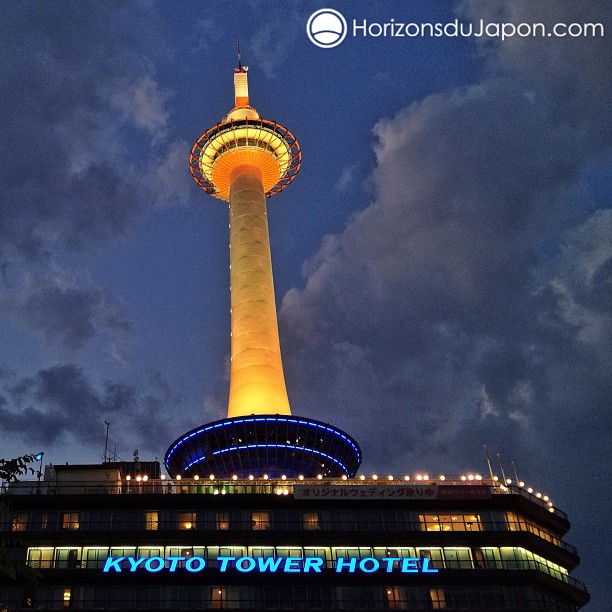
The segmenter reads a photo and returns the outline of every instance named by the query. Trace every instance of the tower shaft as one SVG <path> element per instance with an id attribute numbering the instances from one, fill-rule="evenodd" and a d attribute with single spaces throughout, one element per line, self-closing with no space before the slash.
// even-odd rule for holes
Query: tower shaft
<path id="1" fill-rule="evenodd" d="M 230 272 L 231 294 L 231 361 L 228 417 L 256 414 L 290 414 L 290 410 L 283 372 L 278 331 L 269 238 L 262 173 L 259 168 L 251 165 L 240 165 L 232 171 L 230 178 Z"/>

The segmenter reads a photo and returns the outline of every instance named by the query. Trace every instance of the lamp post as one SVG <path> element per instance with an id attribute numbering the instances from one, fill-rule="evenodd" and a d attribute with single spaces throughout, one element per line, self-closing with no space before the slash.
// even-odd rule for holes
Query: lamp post
<path id="1" fill-rule="evenodd" d="M 42 473 L 43 462 L 44 452 L 41 451 L 35 455 L 35 459 L 40 462 L 39 468 L 37 474 L 37 494 L 41 494 L 40 484 Z"/>

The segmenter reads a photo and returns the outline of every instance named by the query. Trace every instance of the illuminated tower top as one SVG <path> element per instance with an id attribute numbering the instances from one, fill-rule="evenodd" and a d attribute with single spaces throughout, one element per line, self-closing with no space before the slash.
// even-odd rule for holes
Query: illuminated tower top
<path id="1" fill-rule="evenodd" d="M 269 197 L 285 188 L 295 177 L 300 167 L 301 155 L 299 144 L 291 132 L 278 123 L 261 118 L 258 112 L 249 104 L 248 67 L 242 65 L 239 58 L 239 65 L 234 71 L 234 95 L 235 105 L 220 123 L 206 131 L 196 142 L 193 148 L 190 161 L 190 170 L 198 185 L 209 194 L 226 201 L 230 201 L 230 181 L 232 170 L 241 165 L 253 165 L 261 170 L 265 197 Z"/>
<path id="2" fill-rule="evenodd" d="M 190 156 L 190 170 L 196 182 L 205 192 L 229 203 L 230 239 L 231 350 L 230 386 L 227 418 L 193 430 L 175 441 L 166 452 L 165 463 L 170 473 L 183 475 L 290 476 L 353 476 L 361 460 L 360 448 L 351 437 L 329 424 L 292 415 L 286 390 L 280 350 L 265 199 L 279 192 L 295 178 L 300 166 L 301 154 L 299 144 L 289 130 L 274 121 L 263 119 L 250 104 L 246 66 L 242 66 L 239 53 L 238 67 L 234 70 L 234 106 L 220 123 L 209 129 L 196 141 Z"/>
<path id="3" fill-rule="evenodd" d="M 239 63 L 234 72 L 235 105 L 221 123 L 206 131 L 193 147 L 190 165 L 195 180 L 206 192 L 229 202 L 230 224 L 231 357 L 229 417 L 252 414 L 291 414 L 285 384 L 280 351 L 265 198 L 284 188 L 297 175 L 301 154 L 297 141 L 286 129 L 276 123 L 262 119 L 249 102 L 247 68 L 241 64 L 239 54 Z"/>

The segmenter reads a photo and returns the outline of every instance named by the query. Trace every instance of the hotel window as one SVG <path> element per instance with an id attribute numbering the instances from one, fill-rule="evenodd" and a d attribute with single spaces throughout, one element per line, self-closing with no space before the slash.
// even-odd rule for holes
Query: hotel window
<path id="1" fill-rule="evenodd" d="M 69 588 L 65 588 L 63 594 L 63 607 L 66 608 L 70 608 L 71 606 L 71 589 Z"/>
<path id="2" fill-rule="evenodd" d="M 519 517 L 513 512 L 506 512 L 506 519 L 508 530 L 513 531 L 517 531 L 521 530 L 520 522 L 519 521 Z"/>
<path id="3" fill-rule="evenodd" d="M 49 518 L 47 512 L 33 512 L 33 519 L 32 524 L 34 529 L 38 531 L 41 530 L 43 531 L 47 529 L 49 524 Z"/>
<path id="4" fill-rule="evenodd" d="M 275 555 L 275 551 L 274 547 L 249 547 L 248 552 L 249 555 L 255 558 L 272 558 L 278 556 L 283 556 L 280 552 Z M 301 548 L 299 556 L 301 557 Z M 284 556 L 290 556 L 285 554 Z"/>
<path id="5" fill-rule="evenodd" d="M 28 513 L 20 513 L 13 517 L 12 521 L 11 530 L 14 531 L 24 531 L 27 529 L 28 517 Z"/>
<path id="6" fill-rule="evenodd" d="M 444 589 L 440 588 L 430 588 L 429 591 L 429 596 L 432 609 L 446 609 L 446 601 Z"/>
<path id="7" fill-rule="evenodd" d="M 108 552 L 108 548 L 104 547 L 98 548 L 92 547 L 94 548 L 87 548 L 83 549 L 83 557 L 82 566 L 86 569 L 102 568 L 104 566 L 105 562 L 109 555 Z"/>
<path id="8" fill-rule="evenodd" d="M 57 569 L 76 569 L 79 565 L 80 561 L 79 561 L 81 549 L 79 548 L 56 548 L 54 556 L 54 567 Z"/>
<path id="9" fill-rule="evenodd" d="M 399 549 L 385 548 L 377 547 L 373 549 L 374 551 L 374 557 L 380 560 L 384 558 L 390 558 L 401 559 L 402 555 Z M 401 561 L 393 561 L 392 568 L 399 569 L 401 565 Z"/>
<path id="10" fill-rule="evenodd" d="M 210 593 L 211 603 L 210 607 L 214 609 L 218 609 L 225 608 L 227 599 L 225 587 L 218 586 L 216 587 L 211 587 Z"/>
<path id="11" fill-rule="evenodd" d="M 69 512 L 61 514 L 61 530 L 78 530 L 80 526 L 79 523 L 79 512 Z"/>
<path id="12" fill-rule="evenodd" d="M 501 563 L 499 549 L 491 547 L 492 548 L 478 548 L 474 550 L 474 560 L 476 569 L 488 569 L 501 568 Z"/>
<path id="13" fill-rule="evenodd" d="M 105 531 L 110 529 L 111 523 L 111 512 L 107 511 L 92 511 L 88 513 L 88 522 L 87 519 L 87 515 L 85 518 L 85 528 L 86 528 L 98 531 Z"/>
<path id="14" fill-rule="evenodd" d="M 178 516 L 179 530 L 190 530 L 196 528 L 196 512 L 180 512 Z"/>
<path id="15" fill-rule="evenodd" d="M 39 569 L 47 569 L 53 567 L 53 559 L 54 549 L 49 547 L 50 548 L 34 548 L 28 549 L 28 560 L 27 562 L 31 567 Z"/>
<path id="16" fill-rule="evenodd" d="M 266 511 L 255 511 L 251 513 L 251 522 L 252 530 L 267 530 L 271 529 L 271 523 L 270 512 Z"/>
<path id="17" fill-rule="evenodd" d="M 159 526 L 159 513 L 156 511 L 147 511 L 145 514 L 145 522 L 146 530 L 158 530 Z"/>
<path id="18" fill-rule="evenodd" d="M 304 512 L 302 515 L 302 522 L 303 530 L 317 530 L 321 529 L 320 514 L 317 512 Z"/>
<path id="19" fill-rule="evenodd" d="M 389 609 L 404 609 L 404 588 L 395 586 L 396 587 L 386 587 L 386 607 Z"/>
<path id="20" fill-rule="evenodd" d="M 303 557 L 317 557 L 323 559 L 324 563 L 324 567 L 328 567 L 328 560 L 332 560 L 331 549 L 328 547 L 323 548 L 315 547 L 303 547 Z"/>
<path id="21" fill-rule="evenodd" d="M 164 549 L 161 547 L 151 547 L 145 546 L 147 547 L 138 547 L 137 552 L 138 557 L 164 557 Z M 182 552 L 178 556 L 184 556 Z"/>
<path id="22" fill-rule="evenodd" d="M 108 548 L 88 548 L 83 550 L 83 555 L 82 566 L 86 569 L 102 568 L 108 556 Z"/>
<path id="23" fill-rule="evenodd" d="M 230 530 L 230 512 L 217 512 L 215 516 L 215 528 L 218 530 Z"/>
<path id="24" fill-rule="evenodd" d="M 473 567 L 470 548 L 444 548 L 445 567 L 452 569 L 472 569 Z"/>
<path id="25" fill-rule="evenodd" d="M 431 567 L 440 569 L 445 567 L 443 559 L 443 548 L 431 547 L 429 548 L 417 548 L 415 556 L 417 557 L 426 558 L 430 559 L 430 563 Z"/>
<path id="26" fill-rule="evenodd" d="M 421 526 L 427 531 L 481 531 L 480 516 L 472 514 L 424 514 L 419 516 Z"/>

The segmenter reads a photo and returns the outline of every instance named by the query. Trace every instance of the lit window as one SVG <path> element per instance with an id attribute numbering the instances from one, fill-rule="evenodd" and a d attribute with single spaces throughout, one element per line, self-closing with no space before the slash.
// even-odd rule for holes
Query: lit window
<path id="1" fill-rule="evenodd" d="M 24 531 L 27 529 L 28 513 L 19 513 L 13 518 L 11 528 L 12 531 Z"/>
<path id="2" fill-rule="evenodd" d="M 386 587 L 387 609 L 405 609 L 404 604 L 404 591 L 403 587 L 394 586 L 394 587 Z"/>
<path id="3" fill-rule="evenodd" d="M 216 512 L 216 530 L 230 530 L 230 525 L 229 512 Z"/>
<path id="4" fill-rule="evenodd" d="M 184 530 L 190 530 L 196 528 L 196 512 L 180 512 L 179 515 L 179 529 Z"/>
<path id="5" fill-rule="evenodd" d="M 477 515 L 449 514 L 445 515 L 431 514 L 419 515 L 421 526 L 427 531 L 481 531 L 481 526 L 480 517 Z"/>
<path id="6" fill-rule="evenodd" d="M 61 529 L 66 530 L 78 530 L 80 526 L 79 523 L 79 512 L 71 512 L 67 513 L 61 513 Z"/>
<path id="7" fill-rule="evenodd" d="M 35 568 L 43 568 L 47 569 L 53 567 L 53 558 L 54 548 L 30 548 L 28 551 L 28 565 Z"/>
<path id="8" fill-rule="evenodd" d="M 251 517 L 252 527 L 253 530 L 267 530 L 271 528 L 270 512 L 266 511 L 256 511 L 251 513 Z"/>
<path id="9" fill-rule="evenodd" d="M 321 527 L 320 520 L 320 516 L 318 512 L 304 512 L 302 516 L 302 522 L 304 530 L 319 530 Z"/>
<path id="10" fill-rule="evenodd" d="M 211 608 L 215 609 L 224 608 L 226 600 L 225 587 L 211 587 Z"/>
<path id="11" fill-rule="evenodd" d="M 71 590 L 70 588 L 66 588 L 64 589 L 63 598 L 63 607 L 68 609 L 71 605 Z"/>
<path id="12" fill-rule="evenodd" d="M 156 511 L 147 511 L 145 514 L 146 530 L 158 530 L 159 524 L 159 513 Z"/>
<path id="13" fill-rule="evenodd" d="M 428 590 L 432 609 L 446 609 L 446 601 L 445 596 L 444 589 L 438 588 L 432 588 Z"/>

